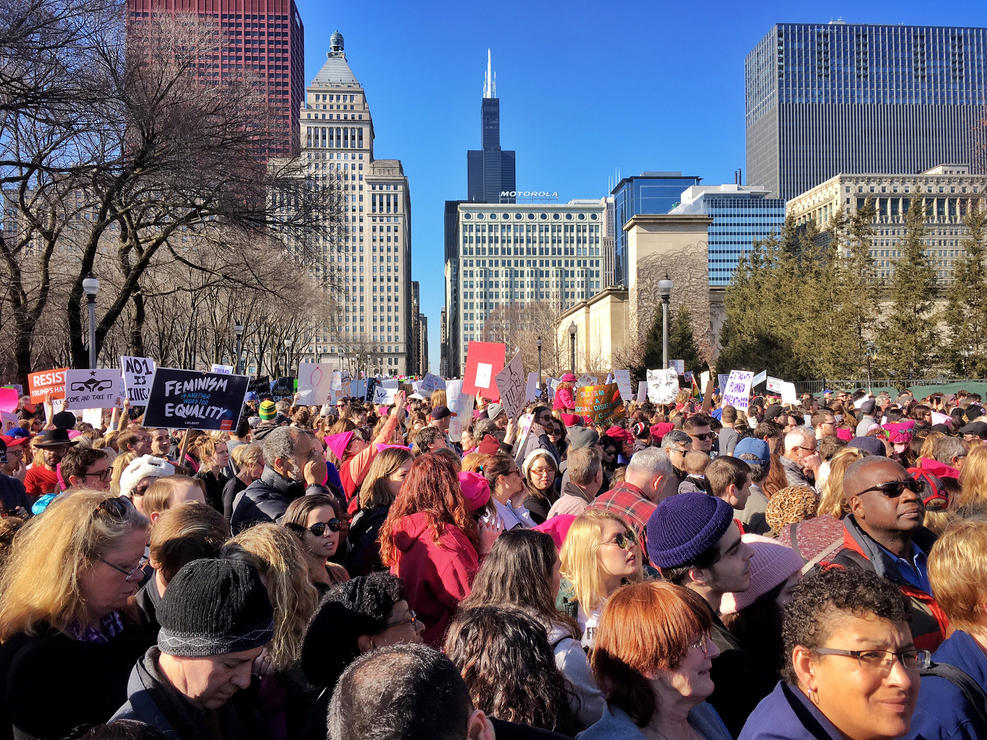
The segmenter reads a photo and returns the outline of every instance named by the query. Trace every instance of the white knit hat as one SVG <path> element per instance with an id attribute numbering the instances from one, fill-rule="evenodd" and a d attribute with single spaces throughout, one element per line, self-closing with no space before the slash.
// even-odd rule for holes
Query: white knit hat
<path id="1" fill-rule="evenodd" d="M 175 474 L 175 467 L 165 459 L 149 455 L 145 455 L 135 459 L 128 464 L 121 476 L 120 483 L 120 495 L 130 497 L 139 482 L 148 477 L 152 478 L 170 476 Z"/>

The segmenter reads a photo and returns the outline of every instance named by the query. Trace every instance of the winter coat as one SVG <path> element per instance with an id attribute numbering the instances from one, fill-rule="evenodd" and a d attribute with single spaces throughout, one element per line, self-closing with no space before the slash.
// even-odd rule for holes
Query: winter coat
<path id="1" fill-rule="evenodd" d="M 739 735 L 737 740 L 842 740 L 843 736 L 837 729 L 805 696 L 800 689 L 784 682 L 779 682 L 771 693 L 759 703 L 748 719 Z"/>
<path id="2" fill-rule="evenodd" d="M 290 503 L 305 494 L 329 493 L 323 486 L 315 485 L 305 487 L 302 483 L 290 480 L 282 476 L 271 467 L 265 466 L 260 478 L 254 481 L 234 498 L 231 522 L 231 530 L 234 535 L 258 523 L 269 522 L 279 523 Z"/>
<path id="3" fill-rule="evenodd" d="M 987 727 L 980 720 L 964 697 L 960 688 L 949 680 L 935 676 L 923 676 L 917 705 L 908 737 L 917 740 L 981 740 L 987 737 Z M 965 672 L 981 687 L 987 687 L 987 656 L 975 640 L 967 632 L 956 630 L 935 652 L 932 659 L 936 663 L 951 665 Z"/>

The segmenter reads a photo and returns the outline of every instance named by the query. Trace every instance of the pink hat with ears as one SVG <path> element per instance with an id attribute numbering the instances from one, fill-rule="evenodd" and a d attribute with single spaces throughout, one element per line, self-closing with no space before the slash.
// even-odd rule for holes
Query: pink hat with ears
<path id="1" fill-rule="evenodd" d="M 557 515 L 534 527 L 535 530 L 551 536 L 557 548 L 561 550 L 570 527 L 575 519 L 575 515 Z"/>
<path id="2" fill-rule="evenodd" d="M 353 430 L 325 437 L 325 442 L 332 453 L 342 462 L 346 450 L 354 434 Z"/>
<path id="3" fill-rule="evenodd" d="M 487 503 L 490 498 L 490 489 L 487 480 L 482 476 L 471 471 L 463 471 L 458 474 L 460 486 L 468 508 L 471 512 L 476 510 Z"/>

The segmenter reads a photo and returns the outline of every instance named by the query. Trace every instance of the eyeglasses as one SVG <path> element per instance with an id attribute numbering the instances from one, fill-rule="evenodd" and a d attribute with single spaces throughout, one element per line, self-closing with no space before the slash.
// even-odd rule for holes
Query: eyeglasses
<path id="1" fill-rule="evenodd" d="M 146 566 L 149 560 L 146 556 L 142 556 L 134 569 L 129 570 L 113 563 L 101 557 L 98 560 L 125 576 L 125 580 L 130 581 Z"/>
<path id="2" fill-rule="evenodd" d="M 550 468 L 538 469 L 533 468 L 529 471 L 531 475 L 538 477 L 546 477 L 554 474 L 554 470 Z"/>
<path id="3" fill-rule="evenodd" d="M 716 432 L 707 432 L 709 433 L 698 434 L 694 434 L 690 433 L 690 436 L 698 440 L 711 440 L 717 437 Z"/>
<path id="4" fill-rule="evenodd" d="M 623 533 L 619 533 L 614 536 L 614 539 L 601 543 L 605 545 L 615 545 L 619 548 L 626 550 L 631 550 L 637 544 L 635 539 L 629 535 Z"/>
<path id="5" fill-rule="evenodd" d="M 110 480 L 112 473 L 112 468 L 105 468 L 104 470 L 95 472 L 88 472 L 84 474 L 85 478 L 95 477 L 102 481 Z"/>
<path id="6" fill-rule="evenodd" d="M 860 667 L 889 672 L 897 659 L 906 670 L 921 670 L 929 667 L 932 658 L 931 651 L 911 649 L 898 651 L 882 650 L 846 650 L 831 648 L 818 648 L 811 651 L 819 655 L 833 655 L 856 658 Z"/>
<path id="7" fill-rule="evenodd" d="M 105 499 L 93 510 L 92 515 L 94 518 L 103 512 L 116 519 L 125 519 L 133 505 L 130 501 L 123 497 L 112 496 Z"/>
<path id="8" fill-rule="evenodd" d="M 872 491 L 879 491 L 889 498 L 895 498 L 900 496 L 906 488 L 911 491 L 917 494 L 923 494 L 926 488 L 925 481 L 909 478 L 904 480 L 890 481 L 862 490 L 860 494 Z"/>
<path id="9" fill-rule="evenodd" d="M 806 451 L 813 454 L 817 452 L 817 448 L 810 448 L 799 445 L 798 448 L 799 449 Z"/>
<path id="10" fill-rule="evenodd" d="M 413 625 L 418 622 L 416 611 L 409 610 L 407 618 L 396 622 L 387 623 L 385 628 L 391 628 L 406 625 L 408 624 Z"/>
<path id="11" fill-rule="evenodd" d="M 288 526 L 301 534 L 307 531 L 317 537 L 321 537 L 325 535 L 327 530 L 334 532 L 339 532 L 342 528 L 342 524 L 340 520 L 334 517 L 327 522 L 317 522 L 307 528 L 300 525 L 294 524 Z"/>
<path id="12" fill-rule="evenodd" d="M 692 643 L 689 647 L 699 650 L 703 653 L 704 657 L 708 658 L 709 656 L 708 643 L 710 638 L 708 633 L 704 633 L 696 642 Z"/>

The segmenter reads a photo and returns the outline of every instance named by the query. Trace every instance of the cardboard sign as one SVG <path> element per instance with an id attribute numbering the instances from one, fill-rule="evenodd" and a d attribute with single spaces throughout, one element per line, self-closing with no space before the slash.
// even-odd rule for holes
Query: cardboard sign
<path id="1" fill-rule="evenodd" d="M 598 385 L 599 381 L 597 377 L 585 374 L 579 378 L 576 383 L 576 388 L 584 387 L 587 386 Z"/>
<path id="2" fill-rule="evenodd" d="M 237 425 L 249 382 L 247 376 L 210 373 L 178 369 L 157 367 L 155 371 L 144 419 L 145 427 L 159 427 L 230 431 Z"/>
<path id="3" fill-rule="evenodd" d="M 625 369 L 615 370 L 614 377 L 621 395 L 624 400 L 629 402 L 634 400 L 633 391 L 629 370 Z"/>
<path id="4" fill-rule="evenodd" d="M 746 411 L 749 405 L 751 386 L 754 373 L 749 371 L 742 371 L 732 370 L 729 375 L 726 388 L 722 395 L 724 406 L 730 405 L 737 409 Z"/>
<path id="5" fill-rule="evenodd" d="M 379 382 L 377 378 L 368 378 L 364 393 L 361 397 L 367 402 L 372 402 L 376 392 L 376 387 Z"/>
<path id="6" fill-rule="evenodd" d="M 766 391 L 780 392 L 783 381 L 777 378 L 766 376 Z"/>
<path id="7" fill-rule="evenodd" d="M 348 387 L 350 396 L 354 398 L 359 398 L 364 399 L 367 397 L 369 380 L 364 378 L 349 381 L 347 387 L 345 379 L 344 382 L 344 390 Z"/>
<path id="8" fill-rule="evenodd" d="M 99 368 L 88 370 L 70 369 L 66 371 L 65 402 L 75 409 L 100 408 L 111 408 L 122 405 L 124 391 L 120 374 L 116 368 Z"/>
<path id="9" fill-rule="evenodd" d="M 625 415 L 625 405 L 616 383 L 578 388 L 575 392 L 575 414 L 587 418 L 592 424 L 607 424 Z"/>
<path id="10" fill-rule="evenodd" d="M 783 404 L 797 404 L 797 395 L 794 383 L 788 382 L 782 382 L 780 389 L 782 401 Z"/>
<path id="11" fill-rule="evenodd" d="M 674 368 L 647 370 L 648 399 L 655 404 L 672 404 L 679 391 L 678 375 Z"/>
<path id="12" fill-rule="evenodd" d="M 717 377 L 718 383 L 718 387 L 721 393 L 726 389 L 729 378 L 729 374 L 718 374 Z"/>
<path id="13" fill-rule="evenodd" d="M 524 405 L 525 397 L 526 376 L 521 356 L 518 352 L 508 364 L 494 377 L 500 397 L 500 402 L 509 418 L 517 418 Z"/>
<path id="14" fill-rule="evenodd" d="M 525 391 L 525 400 L 529 402 L 536 401 L 540 395 L 540 390 L 538 387 L 538 372 L 530 372 L 528 374 Z"/>
<path id="15" fill-rule="evenodd" d="M 422 393 L 427 395 L 437 390 L 443 390 L 446 386 L 446 381 L 442 378 L 431 373 L 426 373 L 423 379 L 422 378 L 420 389 Z"/>
<path id="16" fill-rule="evenodd" d="M 474 396 L 463 391 L 464 381 L 460 379 L 446 380 L 446 389 L 447 407 L 457 415 L 451 418 L 448 434 L 453 441 L 459 442 L 464 426 L 470 426 L 474 404 Z"/>
<path id="17" fill-rule="evenodd" d="M 7 412 L 15 412 L 19 404 L 19 394 L 16 388 L 4 387 L 0 389 L 0 411 Z"/>
<path id="18" fill-rule="evenodd" d="M 16 413 L 8 412 L 0 412 L 0 428 L 2 428 L 2 433 L 7 434 L 10 430 L 18 425 L 18 419 Z"/>
<path id="19" fill-rule="evenodd" d="M 669 361 L 669 367 L 674 368 L 676 372 L 679 376 L 683 375 L 685 371 L 685 365 L 683 359 L 673 359 Z"/>
<path id="20" fill-rule="evenodd" d="M 763 370 L 756 374 L 752 379 L 752 388 L 755 387 L 766 380 L 767 376 L 767 370 Z"/>
<path id="21" fill-rule="evenodd" d="M 218 364 L 214 363 L 211 367 L 211 372 L 219 374 L 233 374 L 234 370 L 233 366 L 226 365 L 222 364 Z"/>
<path id="22" fill-rule="evenodd" d="M 506 346 L 500 343 L 476 342 L 471 341 L 468 345 L 466 366 L 463 381 L 463 391 L 470 394 L 480 393 L 483 397 L 496 402 L 499 399 L 494 378 L 504 367 L 506 355 Z"/>
<path id="23" fill-rule="evenodd" d="M 526 445 L 526 442 L 533 424 L 534 414 L 528 413 L 521 416 L 519 420 L 519 432 L 513 450 L 515 457 L 515 461 L 519 466 L 523 461 L 523 456 Z"/>
<path id="24" fill-rule="evenodd" d="M 31 403 L 44 403 L 49 393 L 55 398 L 61 399 L 65 398 L 65 374 L 69 368 L 61 368 L 32 373 L 28 374 L 28 384 Z"/>
<path id="25" fill-rule="evenodd" d="M 375 385 L 373 401 L 373 405 L 390 405 L 394 403 L 395 396 L 398 390 L 399 382 L 397 379 L 386 379 Z"/>
<path id="26" fill-rule="evenodd" d="M 338 371 L 333 371 L 330 363 L 321 363 L 299 362 L 298 392 L 299 396 L 298 403 L 308 405 L 321 405 L 328 402 L 332 387 L 341 388 L 341 378 Z"/>
<path id="27" fill-rule="evenodd" d="M 647 381 L 639 381 L 638 388 L 637 398 L 637 402 L 640 404 L 644 403 L 648 398 L 648 386 Z"/>
<path id="28" fill-rule="evenodd" d="M 700 392 L 704 394 L 706 393 L 706 390 L 710 380 L 710 373 L 709 370 L 701 372 L 700 377 Z"/>
<path id="29" fill-rule="evenodd" d="M 153 359 L 145 357 L 120 356 L 120 360 L 126 396 L 132 405 L 141 406 L 146 405 L 150 389 L 150 383 L 156 365 Z"/>

